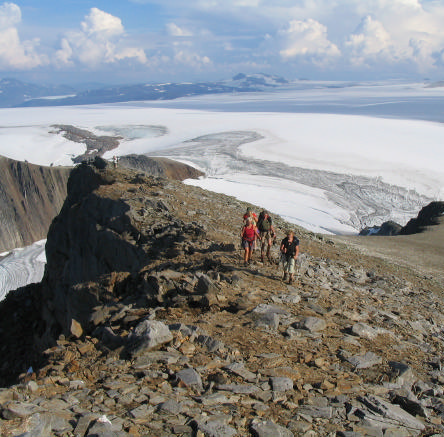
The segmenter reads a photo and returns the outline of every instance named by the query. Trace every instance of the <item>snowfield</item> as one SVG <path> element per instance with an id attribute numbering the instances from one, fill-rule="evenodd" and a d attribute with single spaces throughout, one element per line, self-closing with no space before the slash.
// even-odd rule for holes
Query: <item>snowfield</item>
<path id="1" fill-rule="evenodd" d="M 45 252 L 45 246 L 46 240 L 42 240 L 27 247 L 16 249 L 8 253 L 0 254 L 0 300 L 3 300 L 9 291 L 14 290 L 25 285 L 32 283 L 40 282 L 43 276 L 46 261 Z"/>
<path id="2" fill-rule="evenodd" d="M 124 139 L 118 148 L 107 153 L 104 158 L 132 153 L 171 157 L 203 170 L 207 177 L 186 182 L 230 195 L 258 205 L 310 230 L 328 233 L 357 233 L 362 227 L 375 225 L 391 219 L 403 224 L 429 202 L 444 198 L 443 146 L 444 130 L 444 88 L 413 84 L 390 83 L 382 84 L 345 84 L 302 82 L 293 88 L 274 92 L 189 97 L 170 101 L 140 102 L 91 106 L 0 109 L 0 155 L 40 164 L 68 165 L 72 156 L 84 153 L 86 147 L 50 132 L 52 124 L 69 124 L 103 135 L 122 135 Z M 0 261 L 0 268 L 6 262 L 6 258 Z"/>

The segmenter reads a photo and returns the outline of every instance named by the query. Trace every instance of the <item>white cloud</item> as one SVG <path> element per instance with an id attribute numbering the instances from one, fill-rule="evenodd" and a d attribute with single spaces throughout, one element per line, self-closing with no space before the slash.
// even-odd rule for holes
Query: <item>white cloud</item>
<path id="1" fill-rule="evenodd" d="M 212 62 L 209 57 L 205 56 L 200 56 L 200 55 L 189 50 L 185 50 L 177 50 L 174 57 L 174 62 L 181 64 L 197 69 L 201 69 L 209 66 L 213 63 Z"/>
<path id="2" fill-rule="evenodd" d="M 124 29 L 120 18 L 113 16 L 110 14 L 100 10 L 96 8 L 92 8 L 89 15 L 85 17 L 85 21 L 81 22 L 81 26 L 84 33 L 90 36 L 97 36 L 100 38 L 107 39 L 124 34 Z"/>
<path id="3" fill-rule="evenodd" d="M 168 34 L 174 37 L 189 37 L 194 36 L 192 32 L 186 29 L 180 27 L 174 23 L 168 23 L 166 26 Z"/>
<path id="4" fill-rule="evenodd" d="M 374 61 L 378 59 L 392 62 L 396 61 L 396 49 L 390 35 L 385 29 L 381 22 L 375 20 L 368 16 L 362 20 L 355 33 L 351 34 L 345 45 L 351 50 L 350 56 L 351 62 L 355 65 L 364 65 L 370 60 Z"/>
<path id="5" fill-rule="evenodd" d="M 71 32 L 67 33 L 61 41 L 61 47 L 56 53 L 54 57 L 55 64 L 59 66 L 68 66 L 78 63 L 94 69 L 100 65 L 113 63 L 124 60 L 134 60 L 139 63 L 143 64 L 147 63 L 147 58 L 143 49 L 136 47 L 127 47 L 125 41 L 125 34 L 121 19 L 96 8 L 92 8 L 81 24 L 81 31 Z"/>
<path id="6" fill-rule="evenodd" d="M 31 69 L 48 63 L 46 56 L 37 54 L 36 48 L 39 46 L 39 39 L 36 38 L 32 40 L 21 41 L 16 25 L 20 24 L 21 20 L 21 10 L 15 3 L 5 3 L 0 6 L 0 68 L 4 69 L 23 70 Z"/>
<path id="7" fill-rule="evenodd" d="M 300 20 L 292 20 L 287 27 L 279 32 L 282 42 L 282 47 L 280 51 L 282 58 L 286 60 L 297 57 L 301 57 L 309 59 L 318 64 L 327 64 L 331 59 L 340 55 L 340 51 L 338 47 L 327 39 L 327 28 L 320 23 L 312 19 L 302 21 Z"/>
<path id="8" fill-rule="evenodd" d="M 0 30 L 4 30 L 14 26 L 21 22 L 21 12 L 20 8 L 16 4 L 10 3 L 5 3 L 0 6 Z"/>

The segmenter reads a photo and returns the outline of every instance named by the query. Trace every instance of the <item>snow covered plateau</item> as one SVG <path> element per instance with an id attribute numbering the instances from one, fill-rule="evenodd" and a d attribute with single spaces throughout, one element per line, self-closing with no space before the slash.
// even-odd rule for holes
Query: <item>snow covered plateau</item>
<path id="1" fill-rule="evenodd" d="M 444 88 L 404 83 L 345 84 L 307 82 L 303 86 L 267 92 L 196 96 L 172 100 L 62 107 L 0 109 L 0 155 L 44 165 L 72 165 L 71 158 L 85 152 L 85 146 L 55 134 L 51 126 L 57 124 L 69 124 L 102 135 L 116 134 L 124 138 L 117 149 L 107 152 L 105 158 L 133 153 L 169 157 L 193 165 L 206 173 L 206 178 L 185 181 L 256 204 L 314 232 L 345 234 L 357 234 L 362 227 L 378 224 L 390 219 L 403 224 L 431 200 L 444 200 L 444 175 L 442 171 L 444 127 Z M 10 255 L 0 260 L 0 269 L 10 260 Z"/>

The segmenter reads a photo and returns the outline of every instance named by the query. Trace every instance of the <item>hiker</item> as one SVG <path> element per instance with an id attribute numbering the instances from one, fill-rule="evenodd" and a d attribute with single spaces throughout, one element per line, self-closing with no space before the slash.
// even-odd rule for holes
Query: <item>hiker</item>
<path id="1" fill-rule="evenodd" d="M 247 207 L 246 213 L 245 213 L 243 217 L 244 222 L 244 226 L 245 225 L 247 218 L 252 218 L 254 221 L 256 225 L 258 220 L 256 213 L 253 212 L 251 207 Z"/>
<path id="2" fill-rule="evenodd" d="M 289 284 L 293 283 L 294 277 L 296 260 L 299 254 L 299 239 L 295 236 L 293 231 L 289 230 L 286 235 L 287 235 L 282 241 L 280 246 L 281 258 L 283 265 L 284 274 L 283 275 L 283 281 L 287 280 L 287 274 L 289 277 Z"/>
<path id="3" fill-rule="evenodd" d="M 260 213 L 257 226 L 259 230 L 260 234 L 261 246 L 261 261 L 264 262 L 264 258 L 265 246 L 267 246 L 266 253 L 267 258 L 270 263 L 272 263 L 271 255 L 270 253 L 272 244 L 276 234 L 272 224 L 272 219 L 268 213 L 269 212 L 265 210 Z"/>
<path id="4" fill-rule="evenodd" d="M 113 163 L 113 167 L 116 168 L 117 168 L 117 166 L 119 158 L 115 155 L 114 155 L 112 159 Z"/>
<path id="5" fill-rule="evenodd" d="M 255 241 L 259 234 L 258 230 L 255 223 L 253 219 L 249 217 L 246 219 L 246 223 L 242 230 L 241 236 L 242 240 L 242 246 L 245 250 L 244 257 L 244 264 L 245 266 L 249 264 L 254 248 Z"/>
<path id="6" fill-rule="evenodd" d="M 244 215 L 243 216 L 243 223 L 242 232 L 246 225 L 248 217 L 252 219 L 255 226 L 257 226 L 257 217 L 256 213 L 253 212 L 251 207 L 247 207 L 247 209 Z M 250 260 L 251 261 L 254 252 L 256 248 L 256 238 L 250 249 L 249 261 Z"/>

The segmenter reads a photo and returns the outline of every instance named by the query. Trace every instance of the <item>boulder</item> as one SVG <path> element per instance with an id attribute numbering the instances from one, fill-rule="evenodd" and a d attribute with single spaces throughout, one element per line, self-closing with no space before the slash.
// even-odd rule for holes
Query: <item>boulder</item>
<path id="1" fill-rule="evenodd" d="M 137 356 L 154 349 L 173 340 L 173 336 L 167 325 L 159 321 L 145 319 L 140 323 L 137 326 L 128 338 L 127 351 L 133 356 Z"/>

